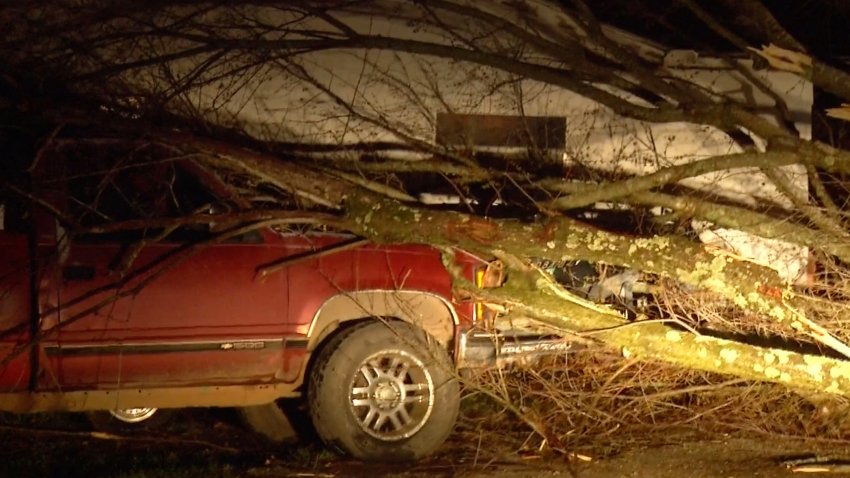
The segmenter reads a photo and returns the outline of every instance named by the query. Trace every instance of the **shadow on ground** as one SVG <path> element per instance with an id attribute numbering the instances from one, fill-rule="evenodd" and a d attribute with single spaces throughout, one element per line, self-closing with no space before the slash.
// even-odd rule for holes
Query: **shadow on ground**
<path id="1" fill-rule="evenodd" d="M 708 435 L 685 429 L 665 431 L 658 440 L 648 439 L 632 447 L 620 448 L 616 451 L 581 451 L 590 461 L 570 460 L 561 455 L 549 455 L 506 447 L 505 443 L 461 429 L 434 457 L 412 465 L 384 465 L 366 464 L 334 455 L 309 438 L 306 443 L 288 447 L 272 444 L 242 427 L 233 411 L 225 409 L 183 410 L 163 429 L 113 436 L 94 432 L 81 414 L 0 415 L 0 477 L 77 478 L 139 478 L 146 477 L 189 478 L 378 477 L 430 478 L 459 476 L 478 477 L 524 478 L 554 476 L 597 478 L 630 477 L 678 478 L 729 477 L 800 477 L 785 465 L 789 460 L 815 458 L 814 462 L 850 457 L 850 447 L 844 442 L 818 442 L 759 436 Z M 832 473 L 827 476 L 850 476 Z M 839 467 L 829 471 L 845 471 Z"/>

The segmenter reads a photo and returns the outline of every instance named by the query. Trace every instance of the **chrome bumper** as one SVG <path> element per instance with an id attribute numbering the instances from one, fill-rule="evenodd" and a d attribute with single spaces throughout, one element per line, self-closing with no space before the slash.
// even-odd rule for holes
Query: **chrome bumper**
<path id="1" fill-rule="evenodd" d="M 460 335 L 456 362 L 458 368 L 500 368 L 518 362 L 529 362 L 543 357 L 567 353 L 584 347 L 584 344 L 560 337 L 554 336 L 528 335 L 508 332 L 489 333 L 478 331 L 469 331 Z"/>

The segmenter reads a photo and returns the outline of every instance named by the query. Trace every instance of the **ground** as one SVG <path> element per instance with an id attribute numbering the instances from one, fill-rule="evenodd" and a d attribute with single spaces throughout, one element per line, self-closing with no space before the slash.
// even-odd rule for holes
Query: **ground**
<path id="1" fill-rule="evenodd" d="M 232 410 L 182 410 L 173 419 L 171 425 L 159 430 L 116 436 L 93 432 L 82 414 L 20 416 L 0 415 L 0 477 L 98 478 L 103 477 L 134 478 L 149 477 L 190 478 L 199 477 L 248 478 L 394 476 L 402 478 L 469 477 L 522 478 L 555 476 L 593 478 L 633 477 L 676 478 L 796 477 L 800 474 L 787 466 L 790 461 L 808 458 L 850 459 L 850 442 L 804 440 L 744 433 L 714 434 L 683 428 L 656 431 L 632 445 L 613 449 L 594 445 L 581 452 L 589 461 L 536 451 L 510 449 L 503 443 L 491 447 L 487 436 L 475 436 L 461 428 L 435 456 L 414 465 L 373 465 L 339 457 L 310 442 L 289 448 L 271 444 L 241 428 Z M 829 476 L 849 476 L 833 467 Z"/>

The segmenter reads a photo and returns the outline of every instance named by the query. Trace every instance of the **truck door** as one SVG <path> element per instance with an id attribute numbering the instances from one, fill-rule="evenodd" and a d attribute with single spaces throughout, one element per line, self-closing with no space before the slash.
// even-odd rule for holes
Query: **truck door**
<path id="1" fill-rule="evenodd" d="M 30 286 L 28 256 L 28 240 L 25 228 L 11 209 L 10 203 L 0 196 L 0 391 L 4 392 L 25 390 L 28 386 L 30 378 L 30 353 L 24 346 L 30 339 Z"/>
<path id="2" fill-rule="evenodd" d="M 283 243 L 270 241 L 258 231 L 214 241 L 220 225 L 191 223 L 177 228 L 147 227 L 76 236 L 61 267 L 61 285 L 59 290 L 58 345 L 45 351 L 57 365 L 57 375 L 66 389 L 143 387 L 270 382 L 276 378 L 284 360 L 287 301 L 286 274 L 276 274 L 262 280 L 255 274 L 258 267 L 287 255 Z M 162 219 L 204 214 L 215 200 L 193 183 L 194 179 L 171 162 L 164 168 L 124 168 L 108 179 L 98 178 L 92 196 L 86 187 L 70 187 L 73 203 L 85 205 L 85 209 L 113 221 Z M 86 215 L 77 213 L 86 225 Z"/>

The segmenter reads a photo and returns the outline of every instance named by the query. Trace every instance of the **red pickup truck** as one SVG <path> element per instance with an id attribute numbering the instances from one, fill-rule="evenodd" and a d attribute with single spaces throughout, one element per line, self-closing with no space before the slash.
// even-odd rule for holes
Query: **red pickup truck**
<path id="1" fill-rule="evenodd" d="M 16 201 L 6 200 L 5 224 L 0 234 L 0 411 L 29 412 L 54 410 L 96 411 L 122 424 L 149 421 L 162 408 L 222 406 L 243 407 L 271 406 L 282 397 L 305 397 L 318 435 L 329 445 L 364 460 L 413 460 L 436 449 L 452 430 L 459 407 L 458 368 L 470 365 L 494 365 L 498 356 L 553 350 L 552 343 L 531 336 L 499 346 L 492 332 L 480 328 L 482 308 L 468 297 L 456 297 L 439 251 L 422 245 L 374 245 L 345 234 L 260 228 L 211 240 L 177 230 L 70 236 L 42 206 L 27 205 L 15 213 Z M 102 216 L 114 217 L 129 184 L 113 178 L 110 184 L 123 184 L 122 198 L 99 186 L 95 203 L 83 187 L 63 187 L 62 208 L 73 209 L 74 204 L 98 205 Z M 458 250 L 453 258 L 470 281 L 481 283 L 488 263 Z M 138 207 L 139 194 L 131 202 Z"/>

